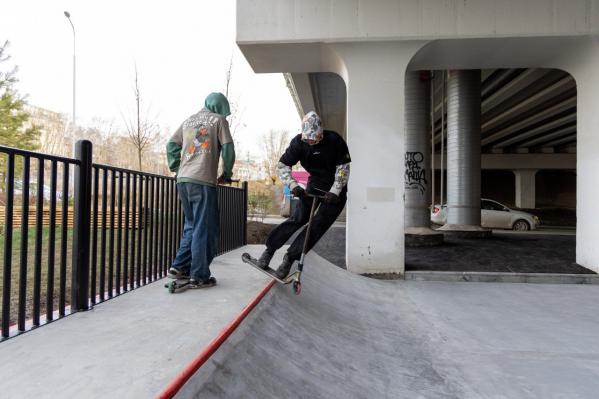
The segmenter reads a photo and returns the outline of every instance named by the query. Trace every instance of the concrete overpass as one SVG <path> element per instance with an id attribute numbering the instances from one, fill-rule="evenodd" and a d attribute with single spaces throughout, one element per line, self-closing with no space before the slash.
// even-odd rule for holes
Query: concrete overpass
<path id="1" fill-rule="evenodd" d="M 463 209 L 471 208 L 480 192 L 478 168 L 509 169 L 515 172 L 517 204 L 529 206 L 536 169 L 576 169 L 577 245 L 577 262 L 590 269 L 599 270 L 599 250 L 592 243 L 599 238 L 599 217 L 593 210 L 597 193 L 595 171 L 599 164 L 599 138 L 596 134 L 599 79 L 599 0 L 562 2 L 556 0 L 443 2 L 417 1 L 322 1 L 318 2 L 261 0 L 252 2 L 238 1 L 237 43 L 256 72 L 285 72 L 299 112 L 314 108 L 323 115 L 327 125 L 346 134 L 354 162 L 349 190 L 347 242 L 347 262 L 349 270 L 360 273 L 403 272 L 404 219 L 416 208 L 405 206 L 415 198 L 406 183 L 404 153 L 412 151 L 413 138 L 422 145 L 432 137 L 434 145 L 423 164 L 446 168 L 447 157 L 441 161 L 441 153 L 460 158 L 465 153 L 469 161 L 458 160 L 448 166 L 448 190 L 450 209 L 454 207 L 456 221 L 475 225 L 477 220 L 465 222 Z M 481 107 L 474 114 L 476 147 L 469 143 L 466 152 L 449 150 L 448 133 L 453 130 L 459 142 L 463 137 L 463 116 L 472 110 L 459 105 L 466 87 L 476 87 L 477 103 Z M 433 122 L 426 132 L 421 128 L 416 134 L 408 118 L 415 115 L 415 105 L 423 119 L 430 109 Z M 419 73 L 433 71 L 425 89 L 408 89 Z M 458 71 L 478 71 L 473 80 Z M 466 194 L 470 205 L 454 202 Z M 421 98 L 422 104 L 411 104 L 421 90 Z M 429 167 L 428 189 L 433 188 Z M 453 106 L 449 100 L 453 92 L 456 97 Z M 465 188 L 455 182 L 468 181 Z"/>

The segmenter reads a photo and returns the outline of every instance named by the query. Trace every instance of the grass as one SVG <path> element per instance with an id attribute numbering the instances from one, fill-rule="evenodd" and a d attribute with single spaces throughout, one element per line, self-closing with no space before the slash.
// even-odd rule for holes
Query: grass
<path id="1" fill-rule="evenodd" d="M 51 301 L 51 308 L 54 312 L 59 309 L 60 283 L 61 274 L 65 275 L 65 306 L 70 305 L 72 260 L 72 241 L 73 232 L 72 228 L 67 228 L 65 262 L 65 267 L 61 271 L 61 246 L 63 238 L 61 232 L 61 227 L 57 226 L 55 234 L 54 255 L 54 273 L 51 279 L 49 266 L 50 254 L 50 227 L 43 227 L 42 234 L 41 269 L 40 290 L 40 315 L 46 314 L 48 301 Z M 16 324 L 18 317 L 20 274 L 21 265 L 20 255 L 22 231 L 20 228 L 13 231 L 12 260 L 10 290 L 10 325 Z M 26 307 L 26 320 L 31 319 L 33 314 L 33 298 L 35 273 L 35 241 L 36 235 L 34 226 L 30 226 L 28 230 L 25 303 Z M 1 233 L 0 238 L 0 298 L 3 298 L 4 272 L 4 257 L 5 235 Z M 96 292 L 99 293 L 101 285 L 100 265 L 101 261 L 101 229 L 97 231 L 97 259 Z M 109 249 L 110 233 L 108 228 L 106 234 L 105 268 L 106 272 L 104 280 L 104 290 L 108 290 Z M 114 229 L 114 265 L 113 288 L 116 288 L 116 277 L 117 264 L 116 259 L 118 230 Z M 137 230 L 129 230 L 129 248 L 131 244 L 132 231 L 137 238 Z M 121 235 L 123 256 L 124 256 L 124 228 Z M 121 266 L 121 286 L 123 282 L 123 271 Z M 130 275 L 131 265 L 129 264 L 128 269 Z M 142 245 L 142 252 L 147 248 Z M 124 260 L 121 256 L 121 265 Z M 91 275 L 91 262 L 90 264 L 90 277 Z M 129 261 L 131 255 L 129 250 Z M 137 248 L 135 256 L 137 257 Z"/>
<path id="2" fill-rule="evenodd" d="M 44 227 L 42 231 L 41 273 L 40 298 L 40 312 L 44 315 L 48 301 L 48 295 L 49 281 L 53 282 L 53 288 L 51 298 L 53 310 L 58 308 L 60 279 L 61 273 L 61 261 L 60 250 L 63 237 L 59 228 L 57 227 L 54 248 L 54 277 L 49 279 L 49 253 L 50 245 L 49 241 L 50 231 L 49 227 Z M 15 229 L 13 233 L 10 305 L 10 324 L 16 324 L 19 299 L 20 269 L 20 256 L 22 229 Z M 36 235 L 32 225 L 28 230 L 26 281 L 26 317 L 31 319 L 33 308 L 34 270 L 35 239 Z M 62 271 L 65 275 L 67 297 L 70 292 L 70 281 L 72 246 L 72 229 L 68 229 L 66 238 L 67 248 L 65 259 L 67 267 Z M 4 278 L 5 236 L 3 233 L 0 237 L 0 279 L 2 283 L 0 287 L 0 298 L 3 294 Z M 68 303 L 71 298 L 66 298 Z"/>

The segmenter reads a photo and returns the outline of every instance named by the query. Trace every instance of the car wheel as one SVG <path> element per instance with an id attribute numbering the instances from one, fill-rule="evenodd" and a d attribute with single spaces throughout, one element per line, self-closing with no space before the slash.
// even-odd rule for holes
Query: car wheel
<path id="1" fill-rule="evenodd" d="M 512 229 L 515 231 L 526 231 L 530 230 L 530 226 L 528 222 L 524 220 L 520 219 L 521 220 L 517 220 L 513 225 Z"/>

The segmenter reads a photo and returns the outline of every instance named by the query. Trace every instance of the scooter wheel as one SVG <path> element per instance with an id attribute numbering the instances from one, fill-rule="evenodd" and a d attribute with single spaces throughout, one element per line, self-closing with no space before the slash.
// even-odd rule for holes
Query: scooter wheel
<path id="1" fill-rule="evenodd" d="M 301 282 L 297 281 L 294 281 L 293 284 L 294 293 L 297 295 L 300 295 L 301 291 Z"/>

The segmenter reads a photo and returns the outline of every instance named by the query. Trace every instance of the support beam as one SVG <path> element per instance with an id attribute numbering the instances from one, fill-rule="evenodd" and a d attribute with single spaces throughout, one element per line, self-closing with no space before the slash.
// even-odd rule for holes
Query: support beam
<path id="1" fill-rule="evenodd" d="M 292 94 L 297 107 L 300 114 L 300 118 L 309 111 L 316 110 L 312 90 L 308 73 L 291 73 L 290 75 L 293 86 L 293 90 Z"/>
<path id="2" fill-rule="evenodd" d="M 543 121 L 550 118 L 555 115 L 574 107 L 576 104 L 576 98 L 570 98 L 548 108 L 503 129 L 484 138 L 481 142 L 483 146 L 492 145 L 495 147 L 505 147 L 527 139 L 533 137 L 546 131 L 576 121 L 576 114 L 575 112 L 525 132 L 507 140 L 499 142 L 499 140 L 503 139 L 527 127 Z"/>
<path id="3" fill-rule="evenodd" d="M 535 169 L 539 170 L 543 169 L 554 170 L 571 170 L 576 169 L 576 154 L 566 154 L 562 153 L 558 154 L 540 154 L 536 153 L 526 154 L 510 154 L 496 153 L 494 154 L 482 154 L 481 159 L 481 169 L 486 170 L 503 170 L 526 169 Z M 435 158 L 435 171 L 440 169 L 440 158 L 437 154 Z"/>

